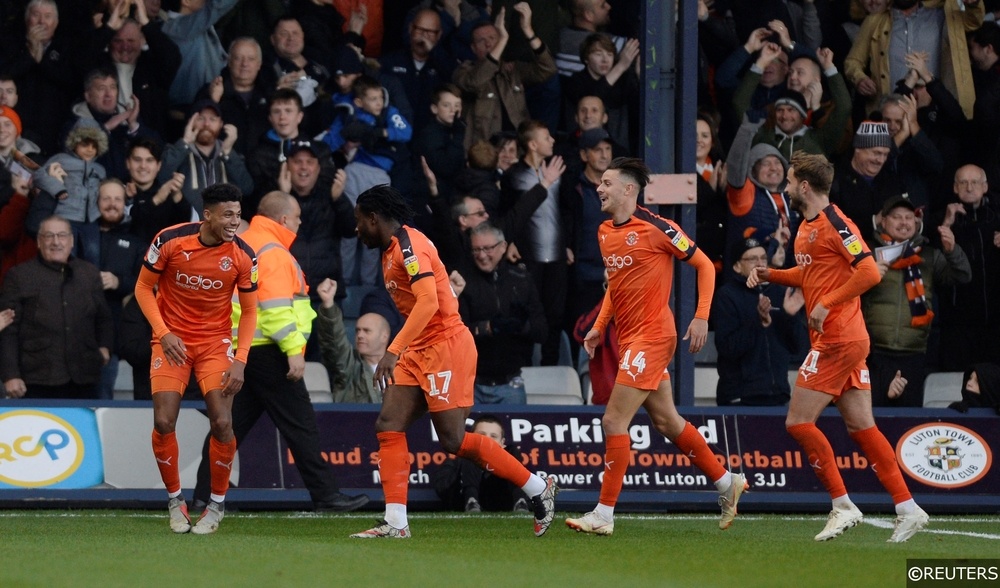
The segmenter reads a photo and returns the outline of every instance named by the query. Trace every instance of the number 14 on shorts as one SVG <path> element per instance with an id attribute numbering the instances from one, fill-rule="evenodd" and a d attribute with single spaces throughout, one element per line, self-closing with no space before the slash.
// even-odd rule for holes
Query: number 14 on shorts
<path id="1" fill-rule="evenodd" d="M 645 352 L 641 351 L 636 352 L 635 357 L 631 358 L 632 350 L 627 348 L 622 357 L 622 360 L 620 366 L 620 370 L 628 372 L 631 376 L 632 372 L 631 368 L 635 368 L 635 375 L 641 374 L 644 370 L 646 365 Z"/>

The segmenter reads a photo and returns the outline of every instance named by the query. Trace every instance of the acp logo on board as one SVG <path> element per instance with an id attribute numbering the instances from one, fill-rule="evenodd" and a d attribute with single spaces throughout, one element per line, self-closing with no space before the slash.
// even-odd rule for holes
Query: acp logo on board
<path id="1" fill-rule="evenodd" d="M 83 488 L 100 484 L 104 479 L 99 437 L 93 411 L 86 409 L 70 408 L 66 409 L 25 409 L 0 412 L 0 487 L 29 488 Z"/>
<path id="2" fill-rule="evenodd" d="M 992 453 L 988 444 L 975 432 L 963 426 L 942 422 L 924 424 L 911 429 L 902 436 L 897 445 L 897 459 L 902 469 L 911 477 L 929 486 L 948 489 L 964 487 L 975 483 L 989 472 L 992 462 Z"/>

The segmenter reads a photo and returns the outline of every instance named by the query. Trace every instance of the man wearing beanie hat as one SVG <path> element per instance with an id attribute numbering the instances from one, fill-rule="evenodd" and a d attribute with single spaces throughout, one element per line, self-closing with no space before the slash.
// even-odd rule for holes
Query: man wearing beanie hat
<path id="1" fill-rule="evenodd" d="M 30 172 L 38 166 L 19 151 L 21 126 L 21 122 L 16 112 L 8 106 L 0 106 L 0 232 L 5 236 L 4 243 L 0 248 L 0 284 L 8 270 L 16 264 L 33 258 L 38 250 L 34 240 L 27 234 L 25 224 L 30 204 L 29 193 Z"/>
<path id="2" fill-rule="evenodd" d="M 727 158 L 727 187 L 726 196 L 729 215 L 726 227 L 726 247 L 755 234 L 767 251 L 770 263 L 776 267 L 784 267 L 791 258 L 791 236 L 795 234 L 801 218 L 792 208 L 782 189 L 785 184 L 788 162 L 773 145 L 762 143 L 751 146 L 752 141 L 761 124 L 746 122 L 739 128 Z M 734 260 L 728 257 L 730 249 L 726 248 L 724 256 L 723 271 L 729 276 Z"/>
<path id="3" fill-rule="evenodd" d="M 806 122 L 810 115 L 806 99 L 801 92 L 787 88 L 783 90 L 773 105 L 774 125 L 762 127 L 755 138 L 754 143 L 765 143 L 775 146 L 787 161 L 795 151 L 801 150 L 808 153 L 832 155 L 840 144 L 845 133 L 845 128 L 850 115 L 850 96 L 845 82 L 833 64 L 833 52 L 824 48 L 817 51 L 830 87 L 833 98 L 830 110 L 822 126 L 814 127 L 808 126 Z"/>
<path id="4" fill-rule="evenodd" d="M 875 236 L 876 245 L 902 247 L 902 251 L 894 258 L 879 259 L 879 248 L 874 249 L 882 280 L 862 296 L 862 310 L 870 336 L 872 348 L 867 361 L 871 378 L 873 406 L 923 407 L 923 382 L 926 375 L 928 339 L 934 314 L 935 298 L 943 286 L 969 283 L 973 279 L 970 263 L 949 227 L 937 227 L 941 244 L 940 248 L 932 247 L 920 231 L 922 219 L 916 215 L 914 203 L 900 195 L 890 199 L 882 210 L 880 230 Z M 910 383 L 901 392 L 889 389 L 889 384 L 898 373 Z"/>
<path id="5" fill-rule="evenodd" d="M 0 117 L 9 119 L 13 124 L 16 130 L 17 135 L 20 136 L 23 131 L 22 123 L 20 118 L 14 110 L 8 106 L 0 105 Z"/>
<path id="6" fill-rule="evenodd" d="M 718 354 L 718 368 L 717 405 L 776 406 L 787 404 L 790 394 L 788 371 L 792 359 L 800 360 L 808 346 L 808 336 L 803 318 L 798 316 L 805 302 L 801 290 L 772 284 L 750 288 L 746 287 L 746 278 L 754 267 L 767 267 L 767 255 L 763 244 L 753 236 L 735 242 L 729 256 L 734 260 L 732 273 L 714 295 L 711 313 L 715 330 L 715 343 Z"/>
<path id="7" fill-rule="evenodd" d="M 907 193 L 901 177 L 896 169 L 895 162 L 898 153 L 889 133 L 887 123 L 867 120 L 860 123 L 853 141 L 854 148 L 849 159 L 843 159 L 836 165 L 834 178 L 830 192 L 830 199 L 857 225 L 862 236 L 871 248 L 876 246 L 874 238 L 878 228 L 880 213 L 886 201 L 892 197 Z"/>
<path id="8" fill-rule="evenodd" d="M 38 164 L 27 155 L 40 153 L 36 144 L 22 137 L 23 128 L 20 117 L 11 107 L 0 105 L 0 167 L 19 173 L 27 181 L 27 173 L 33 171 L 38 168 Z"/>

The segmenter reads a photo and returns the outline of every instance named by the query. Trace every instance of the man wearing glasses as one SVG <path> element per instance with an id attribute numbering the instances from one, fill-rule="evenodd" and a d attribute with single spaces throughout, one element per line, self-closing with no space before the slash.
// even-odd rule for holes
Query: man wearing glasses
<path id="1" fill-rule="evenodd" d="M 713 299 L 711 315 L 715 329 L 719 379 L 717 390 L 717 404 L 721 406 L 735 405 L 748 406 L 778 406 L 787 404 L 790 397 L 788 370 L 793 356 L 801 360 L 808 345 L 808 335 L 803 317 L 799 316 L 805 301 L 801 289 L 769 284 L 751 288 L 746 287 L 746 278 L 754 267 L 768 267 L 767 251 L 762 243 L 753 237 L 736 241 L 731 252 L 734 275 L 725 277 L 725 282 L 717 291 Z"/>
<path id="2" fill-rule="evenodd" d="M 0 333 L 0 377 L 3 381 L 5 394 L 10 397 L 87 399 L 96 398 L 102 368 L 109 360 L 114 337 L 111 313 L 104 296 L 100 274 L 95 265 L 72 256 L 74 241 L 69 221 L 53 215 L 41 222 L 37 238 L 39 256 L 16 266 L 6 276 L 0 300 L 0 308 L 13 310 L 14 322 Z"/>
<path id="3" fill-rule="evenodd" d="M 474 265 L 462 271 L 466 284 L 459 297 L 459 309 L 463 321 L 473 334 L 478 354 L 475 385 L 475 404 L 526 404 L 526 397 L 521 372 L 521 367 L 531 364 L 533 345 L 543 341 L 547 332 L 545 313 L 534 284 L 524 266 L 508 263 L 504 258 L 507 243 L 503 231 L 485 222 L 470 230 L 471 249 Z"/>
<path id="4" fill-rule="evenodd" d="M 986 171 L 978 166 L 969 164 L 961 167 L 955 172 L 953 188 L 954 197 L 947 207 L 940 225 L 953 233 L 955 244 L 965 252 L 972 270 L 972 280 L 965 284 L 958 284 L 942 288 L 939 295 L 941 333 L 939 371 L 963 371 L 975 363 L 1000 362 L 1000 344 L 995 335 L 1000 325 L 1000 240 L 1000 207 L 995 196 L 990 194 Z"/>

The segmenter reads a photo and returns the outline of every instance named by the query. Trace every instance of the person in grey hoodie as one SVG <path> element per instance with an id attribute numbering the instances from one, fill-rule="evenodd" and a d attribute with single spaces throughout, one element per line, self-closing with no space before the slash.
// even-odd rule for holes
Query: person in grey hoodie
<path id="1" fill-rule="evenodd" d="M 792 265 L 791 248 L 801 217 L 789 205 L 787 197 L 782 191 L 785 184 L 788 167 L 787 161 L 775 147 L 765 143 L 751 144 L 761 123 L 744 122 L 733 141 L 727 160 L 727 174 L 728 184 L 726 194 L 728 209 L 726 248 L 727 257 L 723 261 L 724 271 L 729 272 L 736 260 L 727 256 L 735 244 L 751 235 L 756 236 L 767 251 L 769 265 L 778 268 Z"/>

